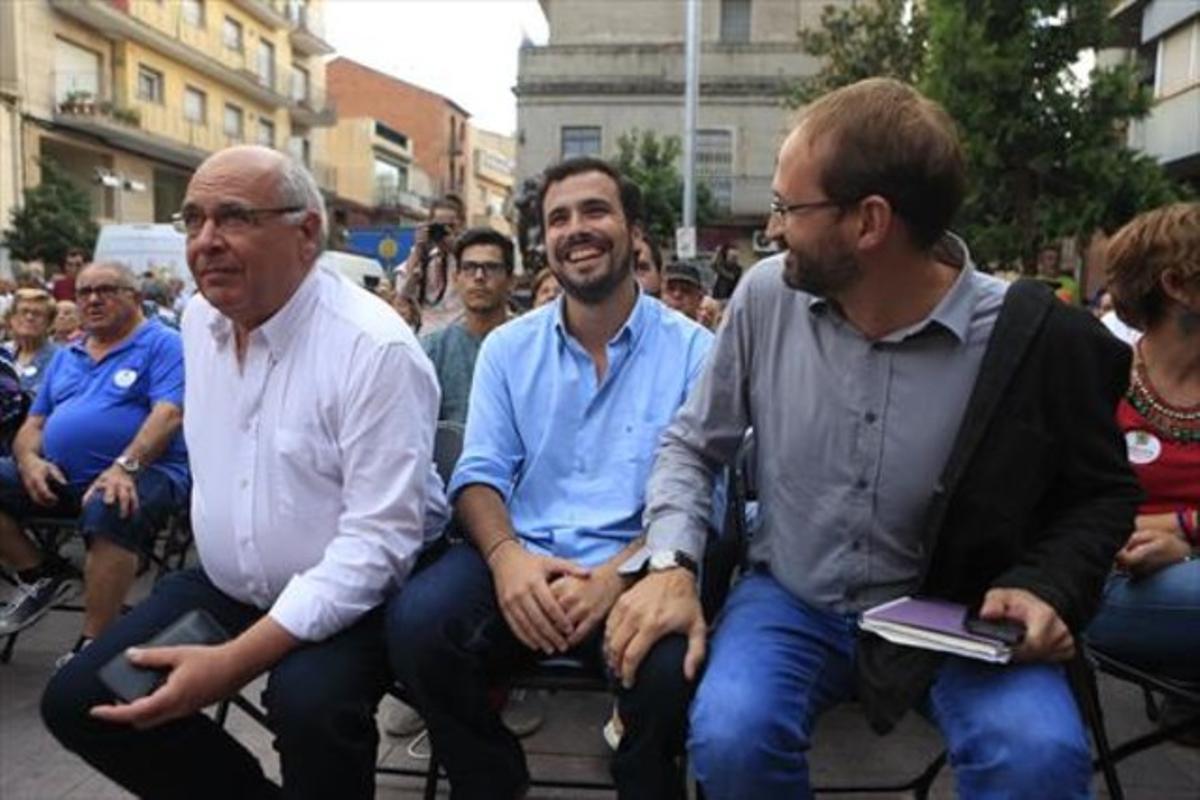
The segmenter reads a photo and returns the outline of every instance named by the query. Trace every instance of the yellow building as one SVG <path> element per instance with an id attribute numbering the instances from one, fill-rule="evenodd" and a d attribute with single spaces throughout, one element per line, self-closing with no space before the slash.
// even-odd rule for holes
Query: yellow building
<path id="1" fill-rule="evenodd" d="M 506 234 L 512 234 L 515 229 L 512 223 L 515 174 L 516 140 L 512 137 L 471 126 L 469 131 L 472 162 L 466 189 L 470 226 L 488 226 Z"/>
<path id="2" fill-rule="evenodd" d="M 395 223 L 403 220 L 422 221 L 426 218 L 433 189 L 432 179 L 414 161 L 414 144 L 410 136 L 372 117 L 360 116 L 348 117 L 342 116 L 328 134 L 328 152 L 337 177 L 337 195 L 334 206 L 345 211 L 347 222 L 354 225 Z"/>
<path id="3" fill-rule="evenodd" d="M 324 95 L 324 56 L 332 52 L 322 35 L 321 0 L 0 0 L 0 150 L 0 213 L 4 222 L 22 187 L 36 185 L 40 178 L 39 160 L 52 158 L 91 195 L 95 217 L 101 222 L 163 222 L 179 208 L 190 172 L 208 153 L 234 143 L 260 143 L 291 152 L 309 165 L 324 188 L 332 191 L 337 175 L 325 160 L 326 130 L 336 118 Z"/>

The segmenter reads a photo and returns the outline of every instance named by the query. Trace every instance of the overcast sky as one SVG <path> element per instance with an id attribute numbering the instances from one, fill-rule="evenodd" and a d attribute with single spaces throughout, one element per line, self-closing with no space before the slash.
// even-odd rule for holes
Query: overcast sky
<path id="1" fill-rule="evenodd" d="M 516 100 L 511 91 L 517 76 L 517 52 L 524 35 L 539 45 L 546 43 L 547 26 L 537 0 L 330 0 L 324 4 L 326 33 L 337 54 L 446 96 L 471 112 L 474 125 L 509 135 L 516 130 Z"/>

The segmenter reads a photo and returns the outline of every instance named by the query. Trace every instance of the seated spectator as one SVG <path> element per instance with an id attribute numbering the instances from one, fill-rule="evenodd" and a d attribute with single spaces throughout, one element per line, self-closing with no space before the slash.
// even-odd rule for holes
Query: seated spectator
<path id="1" fill-rule="evenodd" d="M 463 450 L 449 487 L 469 542 L 451 546 L 389 603 L 388 638 L 391 663 L 423 716 L 456 798 L 512 798 L 520 796 L 529 779 L 520 745 L 489 702 L 489 687 L 543 655 L 572 653 L 603 674 L 600 646 L 603 621 L 629 579 L 618 568 L 640 549 L 644 488 L 659 435 L 684 400 L 706 356 L 712 335 L 642 293 L 632 277 L 631 216 L 619 174 L 605 161 L 579 157 L 547 170 L 539 197 L 548 261 L 564 291 L 563 301 L 541 307 L 493 331 L 482 344 L 472 388 Z M 681 784 L 675 761 L 681 749 L 687 693 L 680 667 L 684 643 L 672 638 L 650 653 L 635 690 L 618 689 L 618 703 L 625 730 L 613 766 L 620 798 L 674 798 Z"/>
<path id="2" fill-rule="evenodd" d="M 77 276 L 86 262 L 87 256 L 82 248 L 72 247 L 67 250 L 64 260 L 62 272 L 54 277 L 51 287 L 51 293 L 56 301 L 68 300 L 72 301 L 76 299 L 75 284 Z"/>
<path id="3" fill-rule="evenodd" d="M 181 433 L 184 376 L 180 341 L 177 333 L 144 320 L 134 277 L 122 264 L 98 263 L 87 266 L 79 275 L 75 294 L 83 305 L 85 339 L 60 349 L 47 367 L 42 388 L 14 441 L 12 459 L 0 459 L 0 549 L 5 566 L 17 573 L 19 584 L 13 600 L 0 612 L 0 636 L 20 630 L 38 620 L 52 604 L 78 589 L 77 573 L 54 553 L 42 553 L 23 533 L 19 523 L 29 515 L 75 518 L 88 546 L 84 572 L 85 608 L 81 635 L 72 653 L 84 647 L 116 618 L 136 575 L 140 554 L 148 547 L 170 513 L 185 506 L 190 485 L 186 454 Z"/>
<path id="4" fill-rule="evenodd" d="M 667 266 L 663 274 L 664 288 L 661 298 L 664 304 L 693 320 L 697 318 L 701 303 L 705 296 L 704 286 L 698 268 L 692 265 L 679 262 L 673 262 Z"/>
<path id="5" fill-rule="evenodd" d="M 78 307 L 74 300 L 61 300 L 56 302 L 56 313 L 53 329 L 53 341 L 58 345 L 75 343 L 85 335 L 81 325 L 81 319 Z"/>
<path id="6" fill-rule="evenodd" d="M 652 234 L 646 228 L 643 220 L 636 219 L 634 229 L 634 249 L 635 255 L 634 274 L 643 292 L 653 297 L 660 297 L 662 289 L 662 275 L 663 263 L 662 254 Z"/>
<path id="7" fill-rule="evenodd" d="M 713 297 L 706 295 L 701 301 L 696 320 L 710 330 L 715 332 L 720 324 L 724 310 L 721 302 Z"/>
<path id="8" fill-rule="evenodd" d="M 1200 303 L 1200 203 L 1174 204 L 1140 215 L 1117 233 L 1108 245 L 1109 287 L 1121 320 L 1145 332 L 1135 346 L 1131 385 L 1117 408 L 1117 421 L 1124 434 L 1130 462 L 1146 495 L 1105 589 L 1103 605 L 1088 631 L 1089 640 L 1102 651 L 1147 669 L 1187 680 L 1200 680 L 1200 558 L 1200 520 L 1200 365 Z"/>
<path id="9" fill-rule="evenodd" d="M 406 577 L 426 539 L 437 536 L 445 519 L 442 487 L 432 463 L 437 389 L 432 369 L 412 333 L 383 304 L 340 274 L 315 266 L 328 226 L 317 182 L 300 164 L 269 148 L 241 146 L 220 151 L 201 164 L 189 182 L 179 219 L 199 293 L 185 310 L 182 334 L 189 373 L 185 429 L 195 481 L 191 520 L 201 565 L 164 576 L 148 597 L 54 676 L 42 697 L 42 718 L 59 741 L 134 795 L 159 798 L 371 798 L 379 736 L 374 711 L 389 682 L 378 606 Z M 269 670 L 263 700 L 279 757 L 284 790 L 266 777 L 259 762 L 201 710 Z M 232 638 L 216 645 L 130 650 L 195 608 L 206 611 Z M 96 672 L 123 652 L 136 666 L 165 671 L 163 686 L 129 704 L 118 704 Z M 177 336 L 163 325 L 145 325 L 162 336 Z M 87 270 L 80 279 L 80 296 L 86 298 Z"/>
<path id="10" fill-rule="evenodd" d="M 57 308 L 50 294 L 44 289 L 18 289 L 15 300 L 10 310 L 8 326 L 13 340 L 5 346 L 20 377 L 22 387 L 31 397 L 36 395 L 42 386 L 47 368 L 58 347 L 51 338 L 50 334 L 56 320 Z"/>
<path id="11" fill-rule="evenodd" d="M 422 338 L 421 344 L 434 366 L 441 390 L 441 398 L 438 419 L 465 424 L 475 362 L 485 337 L 508 319 L 508 303 L 513 280 L 514 246 L 506 236 L 489 228 L 471 228 L 456 238 L 453 253 L 453 285 L 464 305 L 464 315 L 447 326 Z"/>
<path id="12" fill-rule="evenodd" d="M 548 268 L 543 268 L 537 273 L 532 282 L 533 308 L 537 308 L 552 302 L 561 295 L 562 290 L 553 272 Z"/>

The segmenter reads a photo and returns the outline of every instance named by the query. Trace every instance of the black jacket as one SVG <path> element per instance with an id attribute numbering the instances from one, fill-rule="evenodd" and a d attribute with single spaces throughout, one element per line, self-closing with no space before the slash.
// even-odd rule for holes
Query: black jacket
<path id="1" fill-rule="evenodd" d="M 1062 305 L 1040 282 L 1019 281 L 1009 290 L 985 353 L 969 404 L 928 513 L 925 529 L 937 537 L 921 593 L 975 605 L 991 587 L 1025 588 L 1050 604 L 1077 637 L 1097 610 L 1114 555 L 1130 533 L 1142 493 L 1127 460 L 1124 442 L 1115 420 L 1116 406 L 1129 381 L 1131 352 L 1085 312 Z M 882 732 L 890 729 L 927 690 L 943 655 L 896 645 L 863 633 L 858 658 L 858 693 L 873 727 Z"/>

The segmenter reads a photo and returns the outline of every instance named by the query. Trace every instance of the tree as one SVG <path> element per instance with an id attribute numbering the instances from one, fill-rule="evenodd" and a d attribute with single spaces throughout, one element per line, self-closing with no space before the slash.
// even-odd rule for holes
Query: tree
<path id="1" fill-rule="evenodd" d="M 1184 188 L 1170 180 L 1155 161 L 1124 146 L 1124 132 L 1130 122 L 1149 113 L 1151 96 L 1132 66 L 1097 67 L 1082 81 L 1072 69 L 1082 51 L 1103 49 L 1109 41 L 1108 0 L 925 0 L 925 17 L 904 22 L 901 0 L 877 0 L 873 3 L 823 13 L 826 63 L 811 85 L 828 89 L 858 80 L 872 67 L 917 84 L 929 96 L 941 103 L 960 126 L 968 159 L 969 193 L 956 224 L 980 261 L 1009 263 L 1019 260 L 1030 266 L 1040 244 L 1068 237 L 1088 238 L 1098 228 L 1111 231 L 1137 212 L 1185 196 Z M 806 97 L 803 83 L 788 98 L 794 103 Z"/>
<path id="2" fill-rule="evenodd" d="M 683 179 L 676 165 L 682 150 L 679 138 L 674 136 L 657 137 L 652 131 L 641 132 L 636 129 L 618 136 L 617 145 L 618 154 L 612 163 L 624 175 L 639 186 L 642 192 L 643 210 L 646 226 L 661 246 L 673 240 L 676 228 L 682 223 Z M 711 195 L 706 186 L 697 184 L 696 226 L 704 225 L 715 216 Z"/>
<path id="3" fill-rule="evenodd" d="M 41 159 L 41 181 L 36 187 L 24 189 L 22 205 L 12 210 L 9 230 L 4 233 L 3 242 L 15 259 L 23 261 L 41 260 L 48 264 L 62 264 L 69 247 L 79 247 L 91 252 L 99 230 L 93 220 L 90 201 L 86 193 L 76 186 L 53 160 Z"/>

